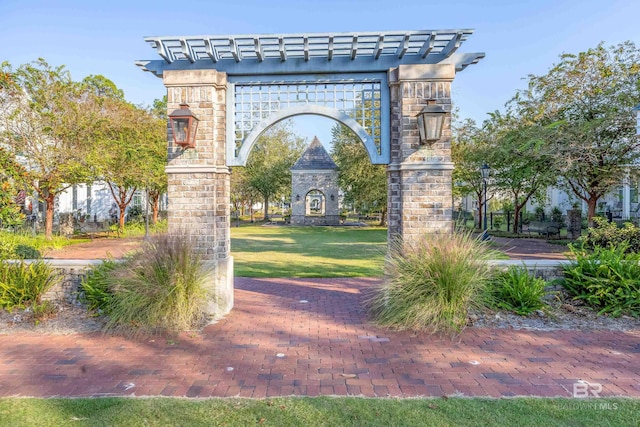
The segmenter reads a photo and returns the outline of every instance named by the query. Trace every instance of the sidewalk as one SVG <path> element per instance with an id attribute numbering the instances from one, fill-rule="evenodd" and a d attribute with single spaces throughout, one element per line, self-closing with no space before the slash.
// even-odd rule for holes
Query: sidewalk
<path id="1" fill-rule="evenodd" d="M 160 339 L 139 341 L 99 334 L 62 336 L 34 334 L 0 335 L 0 396 L 184 396 L 188 397 L 237 396 L 260 398 L 272 396 L 306 395 L 423 396 L 462 395 L 469 396 L 573 396 L 575 382 L 587 381 L 594 392 L 602 385 L 600 396 L 640 397 L 640 332 L 594 332 L 564 331 L 542 332 L 515 330 L 468 329 L 454 340 L 423 334 L 389 331 L 369 324 L 363 308 L 363 292 L 376 283 L 376 279 L 236 279 L 235 308 L 227 317 L 198 334 L 186 334 L 175 341 Z"/>

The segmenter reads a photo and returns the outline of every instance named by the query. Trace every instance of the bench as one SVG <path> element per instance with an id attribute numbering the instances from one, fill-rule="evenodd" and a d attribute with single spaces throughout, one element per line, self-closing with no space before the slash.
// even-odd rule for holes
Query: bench
<path id="1" fill-rule="evenodd" d="M 527 227 L 529 234 L 533 233 L 537 233 L 539 235 L 544 235 L 549 240 L 552 236 L 560 238 L 560 231 L 564 226 L 564 224 L 555 222 L 543 221 L 531 221 Z"/>
<path id="2" fill-rule="evenodd" d="M 80 222 L 76 222 L 74 229 L 74 237 L 79 238 L 89 238 L 92 240 L 96 238 L 107 237 L 112 237 L 117 235 L 116 231 L 110 226 L 115 224 L 108 220 L 109 221 Z"/>
<path id="3" fill-rule="evenodd" d="M 272 222 L 276 223 L 278 222 L 289 223 L 289 217 L 281 214 L 272 214 L 270 215 L 269 216 L 269 222 Z"/>
<path id="4" fill-rule="evenodd" d="M 347 214 L 344 220 L 344 222 L 360 222 L 360 215 L 356 214 Z"/>

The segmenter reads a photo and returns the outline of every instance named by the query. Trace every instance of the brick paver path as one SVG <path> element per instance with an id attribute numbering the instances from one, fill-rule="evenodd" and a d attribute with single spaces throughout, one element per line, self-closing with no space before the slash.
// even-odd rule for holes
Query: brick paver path
<path id="1" fill-rule="evenodd" d="M 602 385 L 601 396 L 640 397 L 640 333 L 563 331 L 543 332 L 508 330 L 469 329 L 453 340 L 422 334 L 389 331 L 369 324 L 362 306 L 365 292 L 377 279 L 248 279 L 236 278 L 236 305 L 231 314 L 217 324 L 207 327 L 202 333 L 182 336 L 174 342 L 162 339 L 139 341 L 99 334 L 66 336 L 27 334 L 0 335 L 0 396 L 57 396 L 156 395 L 197 397 L 220 396 L 260 397 L 287 395 L 441 396 L 460 393 L 469 396 L 572 396 L 574 383 L 581 380 Z"/>

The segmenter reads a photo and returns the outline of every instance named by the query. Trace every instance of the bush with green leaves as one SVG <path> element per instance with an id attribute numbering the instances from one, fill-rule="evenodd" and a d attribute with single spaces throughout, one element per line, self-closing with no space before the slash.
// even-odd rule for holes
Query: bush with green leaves
<path id="1" fill-rule="evenodd" d="M 17 259 L 37 259 L 41 258 L 41 253 L 34 247 L 30 245 L 18 244 L 14 249 L 13 253 Z"/>
<path id="2" fill-rule="evenodd" d="M 564 221 L 564 217 L 562 212 L 559 207 L 555 206 L 557 207 L 553 207 L 550 213 L 550 218 L 551 222 L 559 223 L 563 223 Z"/>
<path id="3" fill-rule="evenodd" d="M 0 307 L 9 309 L 26 307 L 40 304 L 42 296 L 52 287 L 61 281 L 61 276 L 55 272 L 55 270 L 42 260 L 29 263 L 23 261 L 17 262 L 0 262 Z"/>
<path id="4" fill-rule="evenodd" d="M 110 262 L 96 269 L 83 284 L 84 297 L 93 309 L 102 309 L 108 316 L 106 329 L 119 331 L 127 335 L 147 335 L 157 333 L 175 334 L 196 326 L 204 320 L 206 304 L 208 297 L 204 284 L 212 273 L 196 252 L 189 236 L 159 235 L 144 245 L 143 249 L 121 263 Z"/>
<path id="5" fill-rule="evenodd" d="M 575 299 L 583 300 L 589 305 L 598 310 L 598 314 L 607 314 L 615 317 L 626 314 L 636 317 L 640 316 L 640 253 L 629 252 L 626 243 L 615 246 L 611 246 L 607 248 L 597 246 L 591 251 L 587 251 L 583 248 L 572 245 L 569 246 L 575 261 L 563 267 L 564 276 L 563 285 Z"/>
<path id="6" fill-rule="evenodd" d="M 526 267 L 522 266 L 510 266 L 507 270 L 498 273 L 488 289 L 490 303 L 497 308 L 508 310 L 520 315 L 528 315 L 535 311 L 544 309 L 547 306 L 543 299 L 546 294 L 546 290 L 547 282 L 530 274 Z"/>
<path id="7" fill-rule="evenodd" d="M 486 243 L 479 240 L 466 233 L 428 235 L 412 244 L 397 242 L 391 245 L 388 256 L 384 283 L 375 291 L 368 304 L 373 317 L 379 324 L 399 329 L 424 330 L 432 332 L 458 333 L 466 326 L 469 310 L 481 307 L 485 287 L 492 277 L 492 271 L 487 262 L 494 254 Z"/>
<path id="8" fill-rule="evenodd" d="M 594 217 L 594 227 L 588 229 L 586 235 L 582 236 L 578 239 L 578 244 L 587 249 L 593 249 L 597 247 L 606 248 L 620 245 L 624 243 L 628 253 L 640 253 L 640 228 L 629 222 L 620 227 L 614 222 L 609 223 L 605 218 Z"/>

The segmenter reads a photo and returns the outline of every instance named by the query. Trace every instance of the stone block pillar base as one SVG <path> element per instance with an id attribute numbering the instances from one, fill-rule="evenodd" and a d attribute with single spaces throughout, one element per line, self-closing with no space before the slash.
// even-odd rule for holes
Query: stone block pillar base
<path id="1" fill-rule="evenodd" d="M 207 316 L 210 323 L 214 322 L 230 312 L 234 303 L 234 288 L 233 283 L 234 279 L 233 272 L 233 257 L 212 261 L 207 261 L 205 265 L 214 273 L 206 279 L 205 287 L 210 297 L 206 308 Z"/>

